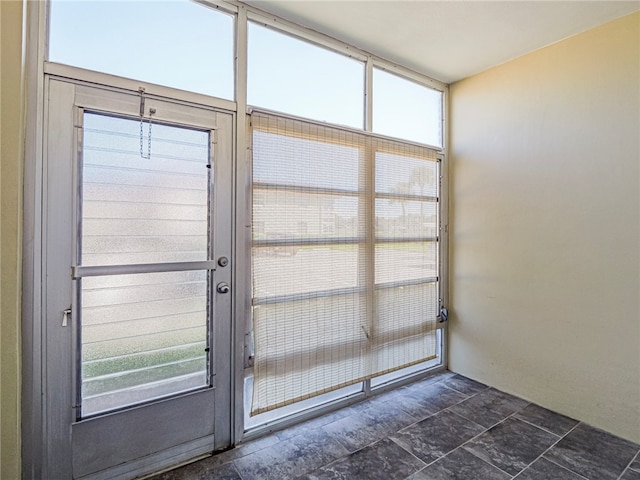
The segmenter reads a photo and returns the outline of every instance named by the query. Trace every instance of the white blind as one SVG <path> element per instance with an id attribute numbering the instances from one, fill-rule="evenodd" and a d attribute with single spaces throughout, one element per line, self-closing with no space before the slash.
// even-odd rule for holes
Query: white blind
<path id="1" fill-rule="evenodd" d="M 438 166 L 436 151 L 424 147 L 384 140 L 367 135 L 254 111 L 252 117 L 253 185 L 252 311 L 255 348 L 252 416 L 435 357 L 436 349 L 437 280 Z"/>

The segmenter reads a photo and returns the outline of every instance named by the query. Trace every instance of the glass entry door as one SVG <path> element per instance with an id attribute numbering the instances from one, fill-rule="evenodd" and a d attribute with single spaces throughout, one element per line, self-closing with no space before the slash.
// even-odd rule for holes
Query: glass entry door
<path id="1" fill-rule="evenodd" d="M 46 156 L 46 231 L 47 379 L 50 432 L 51 455 L 63 455 L 51 463 L 51 478 L 131 478 L 229 445 L 231 441 L 230 370 L 231 333 L 230 294 L 231 283 L 232 115 L 161 100 L 138 93 L 100 89 L 49 79 Z"/>

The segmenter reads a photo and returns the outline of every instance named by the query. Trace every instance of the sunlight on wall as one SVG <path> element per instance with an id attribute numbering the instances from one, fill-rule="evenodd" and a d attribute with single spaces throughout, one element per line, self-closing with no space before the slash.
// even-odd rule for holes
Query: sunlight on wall
<path id="1" fill-rule="evenodd" d="M 451 281 L 453 318 L 450 327 L 450 366 L 453 370 L 634 441 L 640 441 L 640 389 L 639 234 L 640 203 L 639 180 L 640 83 L 639 50 L 640 13 L 635 13 L 452 85 L 451 91 L 452 191 Z"/>

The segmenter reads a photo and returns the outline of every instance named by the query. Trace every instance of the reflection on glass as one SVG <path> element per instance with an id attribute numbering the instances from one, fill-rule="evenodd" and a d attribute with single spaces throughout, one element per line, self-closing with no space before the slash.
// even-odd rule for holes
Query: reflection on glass
<path id="1" fill-rule="evenodd" d="M 442 147 L 442 93 L 389 73 L 374 67 L 373 78 L 373 132 L 409 140 L 438 147 Z"/>
<path id="2" fill-rule="evenodd" d="M 234 98 L 234 20 L 232 16 L 190 1 L 153 1 L 149 0 L 123 1 L 78 1 L 52 0 L 51 5 L 49 46 L 49 60 L 83 68 L 157 84 L 229 99 Z"/>
<path id="3" fill-rule="evenodd" d="M 191 271 L 82 278 L 81 284 L 81 353 L 82 415 L 86 416 L 207 385 L 207 271 Z"/>

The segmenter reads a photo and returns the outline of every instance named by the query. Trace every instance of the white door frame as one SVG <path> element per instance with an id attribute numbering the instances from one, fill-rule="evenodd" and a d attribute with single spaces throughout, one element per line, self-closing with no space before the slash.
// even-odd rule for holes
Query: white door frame
<path id="1" fill-rule="evenodd" d="M 139 96 L 134 92 L 94 86 L 46 77 L 45 96 L 43 183 L 42 232 L 42 281 L 43 290 L 42 343 L 43 421 L 43 453 L 42 476 L 48 478 L 72 478 L 72 472 L 83 478 L 130 478 L 178 463 L 231 445 L 233 440 L 232 369 L 232 295 L 216 293 L 211 285 L 215 308 L 212 336 L 216 343 L 211 361 L 215 368 L 215 387 L 162 400 L 144 407 L 133 407 L 124 411 L 75 422 L 74 405 L 74 350 L 76 325 L 72 314 L 67 328 L 62 326 L 63 310 L 73 303 L 70 268 L 75 258 L 75 221 L 69 211 L 78 192 L 77 175 L 69 175 L 75 167 L 81 138 L 80 131 L 83 109 L 134 116 L 139 108 Z M 175 101 L 146 96 L 147 107 L 157 107 L 156 120 L 196 127 L 215 128 L 213 168 L 215 175 L 212 215 L 215 238 L 212 259 L 233 258 L 233 132 L 234 114 L 205 107 L 196 107 Z M 158 421 L 152 429 L 143 420 L 143 411 L 153 411 L 154 418 L 165 419 L 165 431 L 173 432 L 172 441 L 165 435 L 158 435 Z M 232 286 L 232 262 L 211 273 L 213 283 L 226 282 Z M 135 444 L 152 446 L 159 452 L 150 456 L 146 450 L 136 453 Z M 128 433 L 126 442 L 121 440 L 124 427 Z"/>

